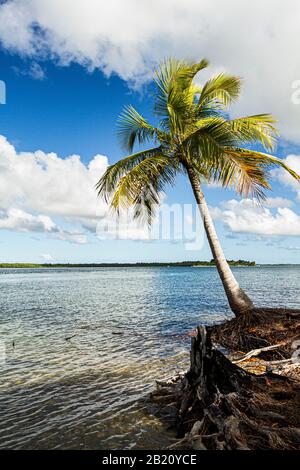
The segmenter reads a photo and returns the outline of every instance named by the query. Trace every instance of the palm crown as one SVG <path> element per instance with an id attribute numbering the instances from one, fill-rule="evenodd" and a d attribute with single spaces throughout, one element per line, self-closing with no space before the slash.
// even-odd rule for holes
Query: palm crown
<path id="1" fill-rule="evenodd" d="M 186 173 L 190 167 L 200 181 L 220 183 L 223 187 L 232 187 L 241 195 L 245 197 L 251 196 L 262 200 L 265 196 L 265 190 L 270 189 L 268 178 L 270 169 L 275 165 L 283 167 L 299 181 L 299 176 L 289 168 L 279 159 L 269 154 L 252 150 L 253 144 L 261 144 L 266 151 L 273 151 L 276 138 L 275 120 L 270 114 L 261 114 L 233 119 L 229 119 L 225 112 L 229 105 L 239 97 L 241 85 L 241 78 L 224 73 L 220 73 L 209 80 L 202 87 L 195 83 L 195 75 L 209 65 L 205 59 L 196 64 L 172 59 L 164 62 L 155 73 L 154 113 L 158 119 L 157 127 L 150 124 L 131 106 L 126 106 L 118 120 L 118 135 L 124 148 L 131 154 L 108 168 L 97 184 L 98 193 L 116 210 L 130 206 L 134 208 L 134 217 L 146 217 L 149 223 L 167 184 L 173 184 L 177 173 Z M 153 147 L 132 154 L 135 144 L 152 143 Z"/>

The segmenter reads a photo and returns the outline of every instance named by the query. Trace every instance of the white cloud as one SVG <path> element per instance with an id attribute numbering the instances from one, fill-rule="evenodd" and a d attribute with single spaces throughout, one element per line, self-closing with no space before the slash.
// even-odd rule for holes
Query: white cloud
<path id="1" fill-rule="evenodd" d="M 73 155 L 65 159 L 61 158 L 55 153 L 45 153 L 41 151 L 31 152 L 17 152 L 4 136 L 0 136 L 0 207 L 5 208 L 16 202 L 23 207 L 29 207 L 34 210 L 67 217 L 96 217 L 96 209 L 100 215 L 96 193 L 94 188 L 95 184 L 107 167 L 108 162 L 106 157 L 97 155 L 86 166 L 80 159 L 79 155 Z"/>
<path id="2" fill-rule="evenodd" d="M 28 73 L 31 77 L 37 80 L 43 80 L 45 77 L 45 73 L 40 64 L 34 62 L 30 65 Z"/>
<path id="3" fill-rule="evenodd" d="M 273 174 L 278 180 L 281 184 L 287 187 L 296 192 L 299 200 L 300 200 L 300 185 L 298 181 L 297 181 L 283 169 L 279 169 L 273 170 Z M 284 160 L 285 163 L 299 175 L 300 175 L 300 156 L 291 154 L 287 156 Z"/>
<path id="4" fill-rule="evenodd" d="M 41 66 L 41 65 L 36 62 L 32 62 L 29 66 L 30 67 L 23 66 L 22 68 L 15 66 L 12 67 L 12 68 L 18 76 L 19 75 L 25 76 L 27 75 L 37 80 L 43 80 L 46 76 L 45 72 Z"/>
<path id="5" fill-rule="evenodd" d="M 300 236 L 300 216 L 290 209 L 286 207 L 277 207 L 275 214 L 268 208 L 261 206 L 249 199 L 243 199 L 240 201 L 234 199 L 223 203 L 222 208 L 212 208 L 212 216 L 216 219 L 223 221 L 225 225 L 233 232 L 273 236 Z"/>
<path id="6" fill-rule="evenodd" d="M 35 215 L 16 208 L 11 208 L 6 211 L 4 210 L 0 211 L 0 229 L 24 232 L 33 232 L 50 234 L 59 239 L 69 241 L 74 243 L 83 244 L 87 243 L 87 238 L 85 234 L 81 232 L 64 230 L 57 226 L 50 217 L 41 214 Z"/>
<path id="7" fill-rule="evenodd" d="M 281 130 L 285 138 L 300 142 L 298 127 L 300 115 L 300 105 L 292 104 L 293 83 L 300 78 L 300 65 L 298 60 L 299 38 L 300 3 L 293 0 L 245 0 L 241 2 L 234 0 L 155 0 L 149 2 L 138 0 L 111 0 L 107 2 L 95 0 L 29 0 L 12 0 L 0 6 L 0 39 L 5 47 L 35 59 L 49 57 L 65 66 L 74 61 L 90 69 L 99 68 L 107 74 L 116 73 L 124 79 L 138 83 L 148 77 L 154 63 L 169 55 L 191 58 L 209 57 L 215 70 L 225 69 L 244 77 L 245 85 L 242 99 L 235 111 L 246 113 L 271 112 L 279 117 Z"/>
<path id="8" fill-rule="evenodd" d="M 293 201 L 292 201 L 289 199 L 281 197 L 273 197 L 275 198 L 269 197 L 271 198 L 267 198 L 263 203 L 264 206 L 270 208 L 286 207 L 290 207 L 293 206 Z"/>
<path id="9" fill-rule="evenodd" d="M 105 215 L 106 207 L 97 200 L 94 186 L 107 167 L 108 162 L 106 157 L 97 155 L 86 166 L 77 154 L 64 159 L 53 153 L 45 153 L 41 151 L 31 152 L 19 152 L 8 142 L 4 136 L 0 136 L 0 208 L 8 208 L 16 204 L 23 209 L 29 208 L 33 211 L 73 218 L 93 218 L 97 215 Z"/>
<path id="10" fill-rule="evenodd" d="M 39 232 L 48 232 L 50 233 L 56 230 L 56 226 L 54 222 L 48 216 L 42 215 L 33 215 L 22 210 L 14 208 L 10 208 L 7 212 L 1 210 L 0 217 L 0 229 L 14 230 L 28 232 L 28 231 Z"/>
<path id="11" fill-rule="evenodd" d="M 55 238 L 81 244 L 87 243 L 87 231 L 102 238 L 117 237 L 131 239 L 148 239 L 149 235 L 145 227 L 133 221 L 133 217 L 127 214 L 116 223 L 116 217 L 108 211 L 107 205 L 97 197 L 95 185 L 108 166 L 108 161 L 105 156 L 97 155 L 87 164 L 83 163 L 77 154 L 64 159 L 53 153 L 46 153 L 42 151 L 30 152 L 17 152 L 13 145 L 9 143 L 5 137 L 0 135 L 0 229 L 46 233 Z M 60 220 L 58 224 L 53 218 Z M 67 229 L 61 225 L 67 225 Z"/>
<path id="12" fill-rule="evenodd" d="M 108 166 L 107 157 L 97 155 L 86 165 L 81 161 L 79 156 L 75 155 L 63 159 L 54 153 L 45 153 L 41 151 L 31 152 L 17 152 L 4 136 L 0 136 L 0 228 L 11 230 L 39 232 L 47 233 L 59 239 L 81 244 L 86 243 L 87 238 L 82 225 L 85 221 L 96 228 L 97 216 L 105 217 L 107 210 L 106 205 L 97 199 L 94 185 Z M 58 226 L 51 217 L 57 217 L 65 224 L 78 224 L 80 229 L 67 230 Z"/>
<path id="13" fill-rule="evenodd" d="M 80 244 L 80 245 L 85 244 L 88 242 L 87 237 L 85 234 L 80 231 L 71 231 L 60 229 L 59 228 L 55 235 L 55 237 L 59 239 L 59 240 L 66 241 L 73 243 Z"/>

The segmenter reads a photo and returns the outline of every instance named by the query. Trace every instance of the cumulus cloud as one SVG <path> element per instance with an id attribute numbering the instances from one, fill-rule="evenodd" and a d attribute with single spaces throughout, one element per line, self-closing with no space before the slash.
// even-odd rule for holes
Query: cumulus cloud
<path id="1" fill-rule="evenodd" d="M 105 214 L 106 207 L 97 200 L 96 193 L 94 188 L 95 184 L 107 167 L 108 163 L 106 156 L 96 155 L 86 166 L 77 154 L 64 159 L 53 153 L 45 153 L 41 151 L 31 152 L 17 152 L 14 146 L 10 144 L 4 136 L 0 136 L 0 207 L 7 208 L 16 205 L 24 209 L 29 208 L 37 212 L 62 216 L 72 218 L 92 218 L 98 215 Z"/>
<path id="2" fill-rule="evenodd" d="M 300 201 L 300 187 L 299 182 L 298 182 L 290 175 L 284 170 L 282 169 L 275 169 L 277 170 L 273 170 L 273 173 L 280 183 L 297 193 L 297 197 Z M 291 154 L 286 157 L 284 161 L 288 165 L 299 175 L 300 175 L 300 156 Z"/>
<path id="3" fill-rule="evenodd" d="M 0 39 L 4 47 L 36 60 L 50 58 L 62 65 L 68 65 L 73 61 L 89 69 L 99 68 L 107 75 L 114 73 L 136 85 L 148 79 L 154 65 L 163 58 L 170 55 L 195 59 L 205 56 L 211 60 L 214 70 L 227 70 L 245 77 L 245 84 L 242 99 L 235 112 L 250 113 L 271 112 L 279 117 L 281 130 L 285 138 L 300 142 L 298 127 L 300 115 L 300 105 L 292 104 L 292 94 L 296 92 L 295 85 L 300 78 L 300 66 L 297 60 L 299 39 L 300 3 L 293 0 L 245 0 L 241 2 L 234 0 L 155 0 L 149 2 L 137 0 L 113 0 L 106 2 L 94 0 L 33 0 L 12 0 L 0 5 Z"/>
<path id="4" fill-rule="evenodd" d="M 48 216 L 42 215 L 33 215 L 24 211 L 19 209 L 11 208 L 6 212 L 1 210 L 0 217 L 0 228 L 4 229 L 21 231 L 46 232 L 53 232 L 56 228 L 55 223 Z"/>
<path id="5" fill-rule="evenodd" d="M 34 232 L 52 234 L 57 239 L 69 241 L 74 243 L 83 244 L 87 243 L 87 238 L 85 234 L 78 231 L 70 231 L 61 229 L 55 224 L 51 218 L 45 215 L 34 215 L 17 208 L 11 208 L 6 211 L 0 211 L 0 229 L 12 230 L 22 232 Z"/>
<path id="6" fill-rule="evenodd" d="M 223 221 L 225 225 L 233 232 L 272 236 L 300 236 L 300 216 L 296 213 L 287 207 L 278 207 L 273 213 L 269 208 L 261 206 L 249 199 L 237 200 L 233 199 L 222 204 L 222 208 L 212 208 L 212 214 L 214 218 Z"/>
<path id="7" fill-rule="evenodd" d="M 8 206 L 13 202 L 17 201 L 23 206 L 29 206 L 34 210 L 66 216 L 81 216 L 86 217 L 95 216 L 97 200 L 94 187 L 97 180 L 103 173 L 107 167 L 107 158 L 99 155 L 95 156 L 88 165 L 83 164 L 78 155 L 73 155 L 65 159 L 60 158 L 56 153 L 45 153 L 41 151 L 31 152 L 17 152 L 13 145 L 9 143 L 4 136 L 0 136 L 0 176 L 1 180 L 0 189 L 0 206 Z M 82 186 L 87 189 L 83 200 Z"/>
<path id="8" fill-rule="evenodd" d="M 263 204 L 264 206 L 269 208 L 288 207 L 288 208 L 292 206 L 293 206 L 293 201 L 292 201 L 289 199 L 281 197 L 273 197 L 275 198 L 270 197 L 265 200 Z"/>
<path id="9" fill-rule="evenodd" d="M 94 156 L 88 164 L 84 164 L 78 155 L 73 155 L 64 159 L 53 153 L 46 153 L 39 150 L 35 152 L 17 152 L 15 148 L 5 137 L 0 135 L 0 229 L 12 230 L 26 232 L 36 232 L 45 233 L 61 240 L 82 244 L 88 241 L 87 233 L 92 233 L 101 239 L 106 238 L 148 239 L 149 235 L 145 227 L 133 221 L 133 216 L 129 213 L 124 215 L 117 221 L 115 216 L 108 210 L 108 205 L 98 198 L 95 189 L 95 185 L 106 169 L 108 165 L 107 157 L 100 155 Z M 61 225 L 71 225 L 71 229 L 67 229 Z M 52 219 L 58 219 L 59 223 Z"/>
<path id="10" fill-rule="evenodd" d="M 94 187 L 96 182 L 108 166 L 107 157 L 97 155 L 86 166 L 76 154 L 64 159 L 53 153 L 45 153 L 41 151 L 31 152 L 17 152 L 4 136 L 0 136 L 0 228 L 9 230 L 39 232 L 50 234 L 59 239 L 81 244 L 88 242 L 82 226 L 84 220 L 96 227 L 97 217 L 105 217 L 108 207 L 97 199 Z M 52 217 L 57 217 L 65 224 L 79 224 L 80 229 L 67 230 L 58 226 Z"/>

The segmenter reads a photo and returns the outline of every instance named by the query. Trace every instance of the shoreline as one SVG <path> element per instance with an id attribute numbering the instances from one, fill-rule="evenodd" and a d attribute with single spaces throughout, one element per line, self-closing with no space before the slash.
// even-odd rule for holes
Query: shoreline
<path id="1" fill-rule="evenodd" d="M 67 268 L 71 269 L 90 268 L 151 268 L 181 267 L 204 268 L 208 267 L 215 268 L 217 267 L 213 262 L 205 261 L 184 261 L 180 262 L 147 262 L 129 263 L 123 262 L 117 263 L 45 263 L 41 264 L 33 263 L 0 263 L 0 269 L 44 269 Z M 300 263 L 277 263 L 273 264 L 269 263 L 256 263 L 255 261 L 237 260 L 239 261 L 229 260 L 228 263 L 231 267 L 254 267 L 258 268 L 263 267 L 263 268 L 282 267 L 300 267 Z"/>
<path id="2" fill-rule="evenodd" d="M 41 264 L 29 263 L 0 263 L 0 269 L 45 269 L 66 268 L 70 269 L 75 268 L 75 269 L 86 268 L 150 268 L 185 267 L 199 268 L 200 267 L 209 267 L 216 268 L 216 266 L 213 262 L 199 261 L 184 261 L 182 262 L 163 262 L 143 263 L 145 262 L 137 263 L 45 263 Z M 253 261 L 237 260 L 239 261 L 229 260 L 228 263 L 231 267 L 281 267 L 295 267 L 300 266 L 300 264 L 257 264 Z"/>

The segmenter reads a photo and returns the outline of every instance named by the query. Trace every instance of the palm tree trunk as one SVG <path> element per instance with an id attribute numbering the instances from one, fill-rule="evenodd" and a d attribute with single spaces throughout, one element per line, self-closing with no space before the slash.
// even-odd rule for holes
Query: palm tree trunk
<path id="1" fill-rule="evenodd" d="M 233 312 L 236 316 L 240 315 L 252 309 L 254 306 L 250 299 L 241 288 L 235 278 L 225 257 L 221 246 L 203 193 L 197 176 L 192 167 L 187 167 L 187 171 L 194 195 L 200 211 L 206 233 L 212 253 L 217 268 L 230 306 Z"/>

